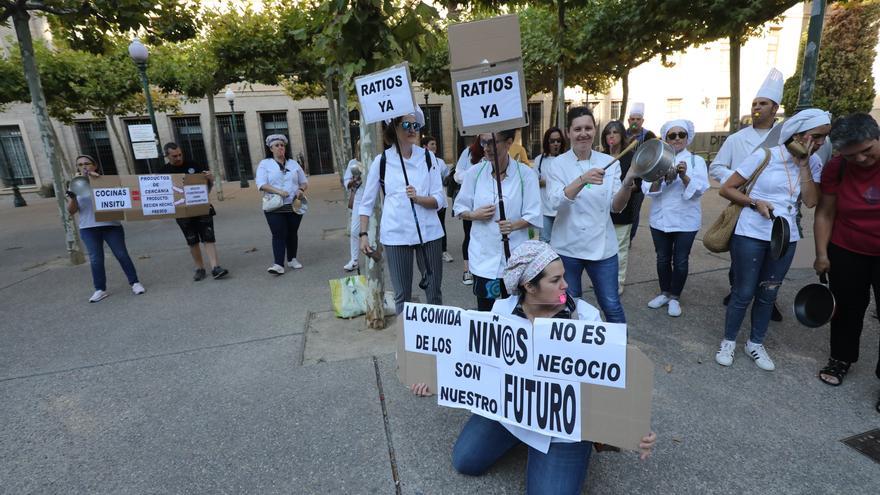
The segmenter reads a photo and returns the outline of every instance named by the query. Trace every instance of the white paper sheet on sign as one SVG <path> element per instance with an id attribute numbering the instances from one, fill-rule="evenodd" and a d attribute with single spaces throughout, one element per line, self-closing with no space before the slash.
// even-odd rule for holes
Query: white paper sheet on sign
<path id="1" fill-rule="evenodd" d="M 412 352 L 440 355 L 456 355 L 461 353 L 467 344 L 465 330 L 468 320 L 467 311 L 452 307 L 413 303 L 407 302 L 404 309 L 405 350 Z"/>
<path id="2" fill-rule="evenodd" d="M 373 123 L 415 112 L 415 102 L 410 81 L 408 63 L 404 63 L 375 73 L 355 78 L 355 87 L 361 109 L 361 122 L 366 123 Z"/>
<path id="3" fill-rule="evenodd" d="M 457 82 L 456 91 L 460 105 L 461 119 L 463 127 L 469 127 L 478 126 L 517 119 L 522 117 L 522 107 L 520 81 L 518 72 L 509 72 L 486 77 Z"/>
<path id="4" fill-rule="evenodd" d="M 618 388 L 626 388 L 626 350 L 627 336 L 626 325 L 596 321 L 561 320 L 557 319 L 537 318 L 534 323 L 534 331 L 535 375 L 562 380 L 577 381 Z"/>
<path id="5" fill-rule="evenodd" d="M 174 214 L 176 210 L 174 199 L 174 191 L 171 175 L 143 175 L 138 176 L 142 208 L 144 216 Z"/>

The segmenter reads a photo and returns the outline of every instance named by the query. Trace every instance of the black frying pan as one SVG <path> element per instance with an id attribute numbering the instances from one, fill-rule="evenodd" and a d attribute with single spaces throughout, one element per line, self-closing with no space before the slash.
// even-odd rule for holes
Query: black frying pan
<path id="1" fill-rule="evenodd" d="M 775 260 L 782 258 L 788 251 L 790 240 L 790 226 L 786 218 L 775 216 L 770 209 L 770 218 L 773 222 L 771 234 L 770 246 L 771 250 L 771 257 Z"/>
<path id="2" fill-rule="evenodd" d="M 820 275 L 820 283 L 814 283 L 806 286 L 799 290 L 795 297 L 793 306 L 795 315 L 798 321 L 805 326 L 811 328 L 815 328 L 823 326 L 833 317 L 836 306 L 836 301 L 829 287 L 826 275 L 824 273 Z"/>

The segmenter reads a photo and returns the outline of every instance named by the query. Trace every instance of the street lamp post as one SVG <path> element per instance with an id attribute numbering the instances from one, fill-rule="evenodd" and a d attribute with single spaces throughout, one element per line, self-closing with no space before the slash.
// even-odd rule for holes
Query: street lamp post
<path id="1" fill-rule="evenodd" d="M 814 0 L 812 3 L 806 45 L 804 52 L 804 56 L 796 112 L 812 106 L 812 97 L 816 77 L 821 37 L 824 21 L 826 5 L 826 0 Z"/>
<path id="2" fill-rule="evenodd" d="M 234 110 L 234 104 L 235 94 L 230 87 L 225 93 L 225 98 L 230 105 L 231 113 L 231 120 L 233 139 L 233 148 L 234 162 L 236 167 L 239 171 L 240 177 L 240 188 L 248 188 L 249 184 L 242 164 L 239 159 L 239 148 L 237 136 L 236 116 Z"/>
<path id="3" fill-rule="evenodd" d="M 133 61 L 138 69 L 143 87 L 147 108 L 157 147 L 158 156 L 162 157 L 161 143 L 159 136 L 147 75 L 146 71 L 149 53 L 145 45 L 142 44 L 138 38 L 134 38 L 128 49 L 130 57 Z M 150 160 L 147 160 L 148 173 L 152 173 Z"/>

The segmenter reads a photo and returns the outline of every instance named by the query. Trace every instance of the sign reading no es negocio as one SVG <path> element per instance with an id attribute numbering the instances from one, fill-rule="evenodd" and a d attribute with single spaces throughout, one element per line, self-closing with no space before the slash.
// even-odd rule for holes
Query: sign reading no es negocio
<path id="1" fill-rule="evenodd" d="M 411 87 L 409 74 L 408 63 L 403 63 L 381 71 L 355 78 L 355 86 L 361 109 L 363 123 L 372 123 L 412 113 L 415 111 L 415 102 Z"/>

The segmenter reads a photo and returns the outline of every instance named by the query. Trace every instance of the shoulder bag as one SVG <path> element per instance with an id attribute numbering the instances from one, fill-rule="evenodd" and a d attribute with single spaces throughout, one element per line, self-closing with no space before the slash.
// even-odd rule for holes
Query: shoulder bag
<path id="1" fill-rule="evenodd" d="M 264 193 L 262 199 L 262 207 L 263 211 L 267 212 L 271 212 L 280 208 L 283 204 L 283 199 L 281 195 L 272 193 Z"/>

